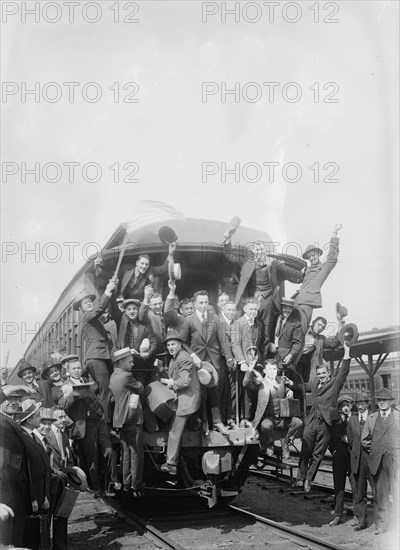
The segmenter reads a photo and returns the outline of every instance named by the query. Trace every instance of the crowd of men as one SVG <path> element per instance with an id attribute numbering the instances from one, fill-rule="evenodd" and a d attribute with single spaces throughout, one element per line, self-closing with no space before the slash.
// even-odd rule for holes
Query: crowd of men
<path id="1" fill-rule="evenodd" d="M 260 441 L 260 456 L 271 457 L 276 453 L 275 440 L 281 440 L 282 460 L 290 459 L 290 442 L 302 437 L 297 486 L 308 493 L 328 446 L 333 454 L 334 481 L 336 501 L 332 526 L 342 522 L 345 476 L 351 477 L 355 504 L 356 530 L 367 527 L 366 502 L 367 479 L 374 490 L 377 533 L 386 531 L 389 520 L 389 495 L 398 511 L 398 490 L 399 414 L 390 407 L 394 398 L 385 390 L 376 395 L 379 412 L 368 415 L 369 396 L 359 394 L 356 399 L 357 414 L 349 417 L 353 402 L 351 396 L 340 395 L 350 368 L 351 335 L 327 339 L 322 333 L 328 323 L 321 315 L 312 320 L 313 309 L 322 306 L 321 286 L 337 263 L 339 226 L 335 226 L 326 261 L 321 263 L 322 249 L 308 246 L 303 257 L 311 265 L 301 271 L 267 255 L 261 243 L 252 246 L 246 255 L 233 253 L 229 233 L 225 235 L 224 247 L 227 260 L 240 267 L 236 297 L 221 292 L 215 305 L 210 304 L 208 291 L 199 289 L 191 296 L 178 298 L 170 267 L 177 244 L 172 242 L 165 265 L 155 269 L 151 267 L 149 255 L 139 255 L 135 265 L 127 268 L 121 277 L 111 276 L 98 303 L 94 294 L 83 292 L 74 301 L 74 309 L 80 312 L 80 328 L 84 344 L 82 361 L 77 355 L 65 355 L 57 362 L 49 361 L 44 364 L 40 376 L 35 367 L 24 361 L 19 366 L 20 387 L 3 386 L 1 412 L 2 443 L 0 468 L 2 485 L 2 544 L 38 548 L 36 537 L 23 537 L 33 527 L 29 519 L 36 515 L 53 520 L 53 549 L 66 548 L 67 518 L 57 516 L 57 507 L 66 486 L 88 487 L 100 495 L 105 489 L 125 492 L 140 499 L 143 489 L 143 430 L 155 431 L 166 426 L 150 407 L 147 389 L 167 392 L 176 402 L 169 422 L 166 461 L 159 469 L 169 475 L 177 475 L 181 439 L 185 428 L 201 430 L 206 437 L 212 429 L 227 437 L 236 427 L 250 430 Z M 334 375 L 322 357 L 324 348 L 339 346 L 342 341 L 344 350 L 341 366 Z M 153 285 L 155 274 L 169 273 L 169 292 L 164 301 Z M 287 410 L 305 390 L 310 393 L 310 410 Z M 283 297 L 284 279 L 301 285 L 293 298 Z M 120 439 L 122 476 L 118 478 L 117 465 L 118 457 L 111 438 Z M 99 258 L 95 264 L 97 275 L 108 277 Z"/>

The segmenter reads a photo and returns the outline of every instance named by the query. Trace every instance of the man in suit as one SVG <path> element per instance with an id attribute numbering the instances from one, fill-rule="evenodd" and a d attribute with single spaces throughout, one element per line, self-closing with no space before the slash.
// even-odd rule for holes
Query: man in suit
<path id="1" fill-rule="evenodd" d="M 312 406 L 306 418 L 298 469 L 297 480 L 297 486 L 304 486 L 306 492 L 311 491 L 311 482 L 314 478 L 331 439 L 330 430 L 332 426 L 339 418 L 339 413 L 336 405 L 338 397 L 348 375 L 350 366 L 350 347 L 345 340 L 344 345 L 344 355 L 341 365 L 334 378 L 332 378 L 327 364 L 317 365 L 317 381 L 304 384 L 304 389 L 311 392 Z M 293 385 L 293 381 L 289 381 L 289 385 Z"/>
<path id="2" fill-rule="evenodd" d="M 167 330 L 166 322 L 163 315 L 163 307 L 164 303 L 160 294 L 154 292 L 153 288 L 150 285 L 145 288 L 145 293 L 143 302 L 140 307 L 139 312 L 139 321 L 151 328 L 157 342 L 156 354 L 161 354 L 165 353 L 165 347 L 163 343 Z"/>
<path id="3" fill-rule="evenodd" d="M 137 259 L 135 265 L 126 265 L 125 270 L 120 279 L 120 283 L 118 291 L 118 295 L 122 296 L 125 300 L 130 298 L 143 301 L 145 288 L 148 285 L 152 285 L 155 277 L 168 276 L 168 266 L 169 262 L 173 257 L 176 247 L 176 242 L 169 245 L 168 255 L 163 265 L 156 267 L 150 266 L 150 257 L 146 254 L 140 254 Z M 96 274 L 102 278 L 109 279 L 112 274 L 104 272 L 102 266 L 103 264 L 102 257 L 97 257 L 94 263 Z"/>
<path id="4" fill-rule="evenodd" d="M 68 418 L 63 408 L 56 406 L 52 408 L 53 422 L 47 436 L 48 443 L 52 450 L 51 461 L 52 468 L 57 471 L 64 471 L 67 467 L 71 467 L 74 465 L 72 457 L 72 450 L 68 436 L 65 432 L 65 428 L 68 422 Z"/>
<path id="5" fill-rule="evenodd" d="M 8 388 L 4 388 L 5 396 L 0 408 L 0 428 L 1 432 L 0 443 L 0 488 L 1 502 L 13 511 L 1 522 L 0 535 L 0 544 L 6 547 L 10 545 L 21 547 L 26 516 L 31 508 L 28 461 L 28 455 L 22 430 L 15 420 L 21 399 L 27 395 L 24 391 L 14 389 L 8 392 Z"/>
<path id="6" fill-rule="evenodd" d="M 387 389 L 381 389 L 374 396 L 380 410 L 369 415 L 363 429 L 361 442 L 369 456 L 369 468 L 374 480 L 376 492 L 375 515 L 376 535 L 383 533 L 390 527 L 398 526 L 399 510 L 399 463 L 400 439 L 399 426 L 400 422 L 399 411 L 392 409 L 393 397 Z M 390 514 L 389 495 L 392 495 L 392 517 L 390 522 Z"/>
<path id="7" fill-rule="evenodd" d="M 69 365 L 68 372 L 69 376 L 62 387 L 63 395 L 59 402 L 59 406 L 63 408 L 74 423 L 70 437 L 75 441 L 77 446 L 78 464 L 86 473 L 96 494 L 104 494 L 104 482 L 100 472 L 99 451 L 100 449 L 106 461 L 107 476 L 115 486 L 119 488 L 119 484 L 116 467 L 116 454 L 112 447 L 109 427 L 105 420 L 104 412 L 96 395 L 90 391 L 90 386 L 94 382 L 87 382 L 82 377 L 82 368 L 79 361 Z"/>
<path id="8" fill-rule="evenodd" d="M 37 369 L 29 363 L 24 360 L 20 365 L 18 371 L 17 376 L 22 379 L 23 383 L 28 387 L 32 389 L 31 397 L 41 402 L 43 406 L 51 406 L 51 404 L 47 402 L 47 393 L 45 385 L 43 381 L 36 378 Z"/>
<path id="9" fill-rule="evenodd" d="M 143 412 L 139 396 L 144 392 L 143 384 L 134 375 L 134 362 L 130 347 L 121 349 L 114 352 L 114 371 L 110 379 L 110 387 L 115 403 L 113 418 L 113 428 L 119 431 L 122 451 L 122 463 L 123 485 L 125 491 L 131 491 L 134 497 L 140 496 L 140 488 L 142 484 L 143 470 Z"/>
<path id="10" fill-rule="evenodd" d="M 40 415 L 39 411 L 41 404 L 31 400 L 26 400 L 21 403 L 22 411 L 19 416 L 19 422 L 24 434 L 24 440 L 28 456 L 31 503 L 31 513 L 45 515 L 50 513 L 51 491 L 51 469 L 49 456 L 34 431 L 40 424 Z M 41 539 L 42 535 L 39 520 L 34 519 L 26 521 L 23 537 L 23 546 L 35 550 L 41 548 Z M 47 525 L 48 532 L 46 538 L 50 537 L 49 525 Z"/>
<path id="11" fill-rule="evenodd" d="M 282 445 L 283 458 L 286 459 L 290 458 L 288 447 L 289 440 L 298 437 L 301 432 L 303 424 L 302 420 L 297 417 L 285 418 L 281 417 L 280 404 L 281 398 L 293 398 L 293 392 L 288 386 L 286 377 L 278 376 L 277 360 L 273 359 L 267 359 L 264 364 L 262 374 L 256 369 L 247 371 L 244 378 L 243 385 L 257 392 L 257 406 L 253 422 L 253 427 L 260 430 L 260 445 L 262 454 L 269 456 L 273 456 L 274 438 L 274 430 L 281 432 L 280 437 Z"/>
<path id="12" fill-rule="evenodd" d="M 208 310 L 209 300 L 207 291 L 199 291 L 194 294 L 194 302 L 195 312 L 186 318 L 180 334 L 181 339 L 189 347 L 192 352 L 192 358 L 198 367 L 202 361 L 210 362 L 215 368 L 218 374 L 218 387 L 211 387 L 206 389 L 207 400 L 210 408 L 213 428 L 219 431 L 223 434 L 227 434 L 228 431 L 222 422 L 219 398 L 224 382 L 226 375 L 225 366 L 221 361 L 221 355 L 224 355 L 228 366 L 233 362 L 230 358 L 230 347 L 223 332 L 219 318 Z"/>
<path id="13" fill-rule="evenodd" d="M 239 253 L 233 252 L 230 237 L 224 241 L 225 256 L 228 261 L 241 266 L 240 277 L 235 299 L 236 306 L 240 303 L 242 296 L 256 296 L 259 302 L 259 318 L 262 322 L 264 327 L 264 346 L 269 343 L 274 319 L 280 310 L 280 303 L 284 290 L 284 281 L 288 280 L 293 283 L 300 283 L 303 277 L 301 272 L 286 265 L 283 261 L 270 258 L 267 254 L 270 250 L 261 242 L 254 243 Z"/>
<path id="14" fill-rule="evenodd" d="M 107 332 L 100 318 L 106 310 L 108 306 L 113 292 L 116 287 L 116 278 L 108 282 L 106 289 L 97 307 L 94 307 L 95 296 L 85 292 L 75 300 L 73 307 L 81 312 L 81 317 L 79 323 L 79 327 L 84 343 L 84 349 L 83 362 L 86 369 L 96 383 L 99 400 L 104 412 L 107 423 L 111 421 L 109 383 L 110 375 L 112 371 L 111 356 L 111 351 L 112 343 L 109 339 Z"/>
<path id="15" fill-rule="evenodd" d="M 257 317 L 259 306 L 257 298 L 246 298 L 243 309 L 244 313 L 233 325 L 231 331 L 231 343 L 233 355 L 236 362 L 240 367 L 239 378 L 239 388 L 243 387 L 244 372 L 248 371 L 249 365 L 249 360 L 246 353 L 249 348 L 256 348 L 259 358 L 262 354 L 263 334 L 263 329 L 261 321 Z M 254 411 L 255 403 L 257 394 L 246 387 L 239 397 L 241 413 L 241 427 L 250 427 L 251 421 Z"/>
<path id="16" fill-rule="evenodd" d="M 171 328 L 179 332 L 182 329 L 185 318 L 194 312 L 194 306 L 192 298 L 185 298 L 178 303 L 178 308 L 176 305 L 177 296 L 176 295 L 176 282 L 168 279 L 168 284 L 170 291 L 165 301 L 164 310 L 164 317 L 167 328 Z"/>
<path id="17" fill-rule="evenodd" d="M 339 240 L 337 236 L 338 231 L 342 228 L 341 224 L 335 224 L 329 247 L 327 258 L 325 262 L 321 263 L 320 258 L 323 252 L 319 247 L 309 245 L 302 256 L 306 260 L 311 263 L 305 270 L 300 289 L 295 294 L 295 305 L 300 309 L 302 316 L 302 324 L 303 332 L 306 333 L 312 317 L 313 309 L 322 307 L 321 288 L 323 284 L 337 263 L 339 252 Z"/>
<path id="18" fill-rule="evenodd" d="M 330 526 L 336 526 L 342 523 L 344 508 L 344 498 L 346 479 L 348 477 L 351 485 L 354 499 L 356 494 L 356 487 L 354 475 L 351 470 L 350 459 L 350 455 L 347 432 L 349 421 L 351 417 L 351 411 L 353 403 L 353 399 L 350 395 L 344 394 L 338 398 L 337 404 L 340 415 L 339 420 L 333 424 L 331 432 L 331 440 L 329 444 L 329 449 L 332 455 L 332 463 L 335 499 L 335 507 L 333 511 L 334 519 L 330 522 Z"/>
<path id="19" fill-rule="evenodd" d="M 201 401 L 200 383 L 197 377 L 196 369 L 193 361 L 190 355 L 182 349 L 183 340 L 176 331 L 170 331 L 164 341 L 167 347 L 169 353 L 172 357 L 168 369 L 168 378 L 162 380 L 176 393 L 178 401 L 178 406 L 172 421 L 168 437 L 166 463 L 161 466 L 161 470 L 166 472 L 172 475 L 176 475 L 181 441 L 182 435 L 189 417 L 199 409 Z"/>
<path id="20" fill-rule="evenodd" d="M 323 363 L 323 353 L 325 349 L 335 349 L 340 346 L 340 342 L 337 336 L 329 337 L 324 336 L 322 333 L 326 328 L 327 324 L 327 320 L 321 316 L 317 316 L 314 320 L 303 337 L 304 343 L 301 352 L 296 363 L 296 370 L 302 377 L 305 382 L 311 381 L 310 376 L 315 380 L 316 372 L 316 366 Z"/>
<path id="21" fill-rule="evenodd" d="M 236 409 L 237 392 L 239 391 L 238 380 L 239 372 L 236 361 L 233 355 L 231 345 L 231 334 L 232 328 L 236 319 L 236 306 L 234 301 L 225 301 L 225 298 L 219 305 L 220 312 L 219 317 L 221 324 L 222 330 L 229 345 L 230 354 L 228 354 L 227 361 L 223 358 L 226 364 L 227 375 L 221 397 L 221 413 L 223 422 L 226 422 L 230 429 L 234 429 L 236 425 L 235 413 Z"/>
<path id="22" fill-rule="evenodd" d="M 354 514 L 355 518 L 354 531 L 362 530 L 368 527 L 367 512 L 367 481 L 369 481 L 371 488 L 375 488 L 372 476 L 369 469 L 369 458 L 367 453 L 361 444 L 361 435 L 369 413 L 368 408 L 370 400 L 369 396 L 364 392 L 358 392 L 355 398 L 355 404 L 357 408 L 357 414 L 351 416 L 348 422 L 347 431 L 348 442 L 350 450 L 350 467 L 355 479 L 356 486 L 356 490 L 354 502 Z"/>
<path id="23" fill-rule="evenodd" d="M 275 330 L 274 341 L 269 344 L 269 351 L 274 355 L 278 362 L 285 368 L 291 366 L 296 363 L 303 344 L 303 336 L 300 321 L 296 310 L 294 310 L 294 300 L 289 298 L 282 298 L 281 303 L 281 313 L 278 318 Z"/>
<path id="24" fill-rule="evenodd" d="M 147 372 L 151 366 L 152 359 L 154 360 L 157 347 L 157 342 L 154 334 L 150 326 L 147 326 L 139 322 L 139 311 L 141 304 L 137 299 L 126 299 L 123 303 L 123 312 L 120 310 L 114 297 L 111 302 L 112 308 L 112 314 L 117 326 L 118 331 L 117 342 L 117 348 L 122 349 L 127 347 L 136 350 L 133 358 L 135 377 L 138 380 L 145 386 L 147 382 Z M 147 349 L 143 349 L 144 344 Z"/>

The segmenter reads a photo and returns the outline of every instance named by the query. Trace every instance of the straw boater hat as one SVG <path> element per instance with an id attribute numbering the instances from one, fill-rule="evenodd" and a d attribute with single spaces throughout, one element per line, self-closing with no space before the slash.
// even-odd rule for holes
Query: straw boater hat
<path id="1" fill-rule="evenodd" d="M 21 406 L 21 410 L 19 413 L 18 422 L 21 423 L 25 421 L 39 410 L 41 406 L 41 402 L 38 402 L 33 399 L 27 399 L 21 403 L 20 408 Z"/>
<path id="2" fill-rule="evenodd" d="M 63 365 L 68 362 L 72 361 L 74 361 L 72 362 L 79 361 L 79 356 L 74 354 L 70 354 L 65 356 L 60 360 L 60 364 Z"/>
<path id="3" fill-rule="evenodd" d="M 53 410 L 52 412 L 51 408 L 46 408 L 42 407 L 40 408 L 39 409 L 39 419 L 41 420 L 45 420 L 53 422 L 57 421 L 56 420 L 53 415 Z"/>
<path id="4" fill-rule="evenodd" d="M 20 378 L 22 378 L 22 373 L 25 371 L 30 369 L 34 371 L 35 374 L 37 371 L 37 370 L 34 366 L 29 363 L 25 361 L 20 364 L 17 375 Z"/>
<path id="5" fill-rule="evenodd" d="M 94 383 L 93 381 L 88 381 L 90 382 L 81 382 L 75 383 L 71 385 L 72 389 L 72 395 L 77 396 L 82 396 L 89 395 L 90 393 L 90 387 L 95 384 Z"/>
<path id="6" fill-rule="evenodd" d="M 320 248 L 313 245 L 308 245 L 305 251 L 302 255 L 302 259 L 303 258 L 307 260 L 310 253 L 310 252 L 315 251 L 317 251 L 321 256 L 323 253 L 323 252 Z"/>
<path id="7" fill-rule="evenodd" d="M 62 367 L 61 363 L 55 363 L 51 360 L 46 360 L 43 366 L 42 373 L 41 375 L 42 379 L 47 379 L 47 374 L 50 368 L 53 367 L 58 367 L 61 372 L 62 368 Z"/>
<path id="8" fill-rule="evenodd" d="M 113 362 L 117 362 L 127 357 L 131 357 L 132 355 L 132 350 L 128 347 L 127 347 L 117 350 L 113 353 L 112 360 Z"/>
<path id="9" fill-rule="evenodd" d="M 200 384 L 206 386 L 207 388 L 211 388 L 217 386 L 218 382 L 218 374 L 214 366 L 210 363 L 203 361 L 201 363 L 201 368 L 197 372 L 197 376 Z"/>
<path id="10" fill-rule="evenodd" d="M 71 467 L 67 467 L 65 470 L 68 480 L 68 485 L 72 488 L 81 491 L 87 491 L 88 487 L 86 475 L 83 470 L 76 466 Z"/>
<path id="11" fill-rule="evenodd" d="M 283 305 L 290 306 L 294 307 L 294 299 L 290 298 L 281 297 L 281 306 L 285 306 Z"/>
<path id="12" fill-rule="evenodd" d="M 85 291 L 81 293 L 80 294 L 75 300 L 73 304 L 73 309 L 77 311 L 78 310 L 79 310 L 82 300 L 87 297 L 94 301 L 96 300 L 96 295 L 89 293 L 86 291 Z"/>

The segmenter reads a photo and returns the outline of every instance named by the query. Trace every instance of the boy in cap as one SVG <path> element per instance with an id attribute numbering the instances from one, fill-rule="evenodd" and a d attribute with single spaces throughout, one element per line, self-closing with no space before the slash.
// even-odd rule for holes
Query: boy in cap
<path id="1" fill-rule="evenodd" d="M 71 434 L 72 439 L 76 441 L 79 466 L 88 474 L 92 487 L 97 494 L 102 494 L 104 489 L 100 475 L 99 448 L 107 462 L 107 473 L 116 488 L 120 488 L 116 468 L 116 454 L 112 447 L 110 431 L 105 419 L 103 410 L 98 399 L 90 389 L 93 382 L 87 382 L 82 377 L 82 368 L 79 361 L 73 361 L 68 368 L 69 377 L 62 388 L 63 396 L 59 402 L 59 406 L 63 408 L 74 422 Z"/>
<path id="2" fill-rule="evenodd" d="M 269 352 L 273 354 L 278 361 L 283 367 L 287 367 L 296 363 L 303 344 L 303 335 L 300 321 L 298 316 L 298 312 L 294 310 L 294 299 L 282 297 L 281 302 L 281 313 L 277 320 L 274 337 L 274 341 L 270 342 L 269 347 Z"/>
<path id="3" fill-rule="evenodd" d="M 354 502 L 354 531 L 362 530 L 368 527 L 367 514 L 367 481 L 369 481 L 371 487 L 374 491 L 374 483 L 369 468 L 368 454 L 361 444 L 361 438 L 364 426 L 367 420 L 369 413 L 368 409 L 370 400 L 369 395 L 364 392 L 357 392 L 355 399 L 355 405 L 357 409 L 357 414 L 352 415 L 349 420 L 347 428 L 347 434 L 350 451 L 350 467 L 355 479 L 356 487 L 356 492 Z"/>
<path id="4" fill-rule="evenodd" d="M 335 526 L 341 524 L 343 520 L 344 506 L 344 497 L 346 478 L 349 477 L 354 498 L 356 493 L 356 487 L 354 477 L 351 471 L 350 464 L 350 456 L 347 433 L 348 422 L 351 417 L 351 411 L 353 403 L 352 397 L 348 394 L 344 394 L 338 398 L 337 406 L 340 414 L 339 420 L 333 424 L 331 431 L 331 440 L 329 444 L 329 449 L 332 454 L 332 461 L 335 501 L 335 507 L 333 512 L 334 518 L 330 523 L 330 526 Z"/>
<path id="5" fill-rule="evenodd" d="M 182 435 L 189 417 L 199 409 L 201 401 L 200 384 L 196 372 L 196 368 L 190 355 L 186 351 L 182 349 L 183 340 L 176 331 L 171 330 L 167 335 L 164 341 L 167 347 L 169 353 L 172 357 L 168 369 L 168 377 L 164 383 L 177 394 L 178 406 L 169 431 L 166 461 L 166 463 L 161 466 L 161 470 L 172 475 L 176 475 L 181 441 Z"/>
<path id="6" fill-rule="evenodd" d="M 144 390 L 143 385 L 133 376 L 132 371 L 134 363 L 130 347 L 115 351 L 113 358 L 114 371 L 110 379 L 110 389 L 115 401 L 115 405 L 113 417 L 113 428 L 119 431 L 122 451 L 123 483 L 124 491 L 132 490 L 134 498 L 140 496 L 140 488 L 142 484 L 143 468 L 143 414 L 140 396 Z"/>
<path id="7" fill-rule="evenodd" d="M 374 480 L 376 490 L 375 515 L 376 535 L 386 532 L 390 526 L 398 525 L 399 511 L 399 465 L 400 437 L 399 431 L 400 417 L 399 411 L 391 409 L 394 399 L 388 389 L 384 388 L 378 391 L 375 395 L 379 410 L 369 415 L 363 429 L 362 436 L 362 444 L 369 455 L 369 467 Z M 392 521 L 390 521 L 390 514 L 389 495 L 392 495 Z"/>
<path id="8" fill-rule="evenodd" d="M 339 240 L 337 236 L 338 232 L 343 226 L 337 223 L 334 227 L 327 256 L 327 260 L 323 263 L 320 262 L 320 258 L 323 252 L 318 246 L 308 245 L 302 257 L 311 263 L 304 272 L 303 281 L 299 289 L 295 294 L 295 306 L 298 306 L 302 315 L 302 325 L 303 333 L 306 333 L 312 317 L 313 309 L 322 307 L 321 288 L 323 284 L 335 266 L 338 260 L 339 250 Z"/>

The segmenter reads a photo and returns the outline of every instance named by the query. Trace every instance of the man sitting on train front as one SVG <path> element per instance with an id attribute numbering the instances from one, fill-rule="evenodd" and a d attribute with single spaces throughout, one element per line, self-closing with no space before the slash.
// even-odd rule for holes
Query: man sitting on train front
<path id="1" fill-rule="evenodd" d="M 260 429 L 260 444 L 262 453 L 271 457 L 274 453 L 274 431 L 276 430 L 280 432 L 282 448 L 282 458 L 287 460 L 290 456 L 288 446 L 291 439 L 297 438 L 301 434 L 303 423 L 301 419 L 297 417 L 281 417 L 281 398 L 293 398 L 293 391 L 286 387 L 288 382 L 285 376 L 278 376 L 277 360 L 273 359 L 267 359 L 264 364 L 263 371 L 264 376 L 256 369 L 246 371 L 242 386 L 258 392 L 256 412 L 253 421 L 253 427 Z"/>

